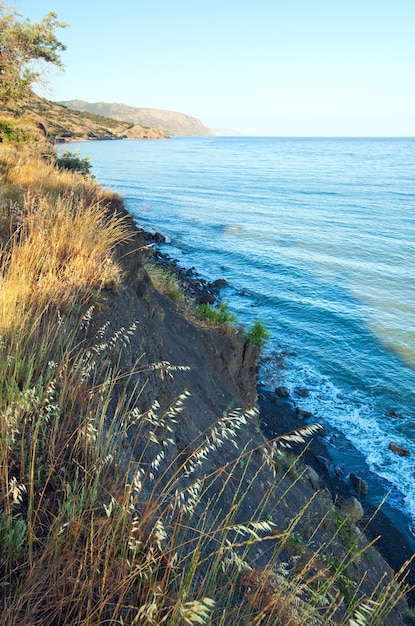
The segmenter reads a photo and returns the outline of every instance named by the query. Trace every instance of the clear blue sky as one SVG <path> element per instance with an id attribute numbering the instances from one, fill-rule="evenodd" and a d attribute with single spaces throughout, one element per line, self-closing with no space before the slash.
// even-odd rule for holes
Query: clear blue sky
<path id="1" fill-rule="evenodd" d="M 210 0 L 204 3 L 193 0 L 30 0 L 14 0 L 13 5 L 34 22 L 51 9 L 70 27 L 60 32 L 60 39 L 69 47 L 63 55 L 65 74 L 51 76 L 52 88 L 47 97 L 54 100 L 78 98 L 92 102 L 119 102 L 138 107 L 152 107 L 179 111 L 199 118 L 209 127 L 234 129 L 249 135 L 315 136 L 415 136 L 415 0 Z"/>

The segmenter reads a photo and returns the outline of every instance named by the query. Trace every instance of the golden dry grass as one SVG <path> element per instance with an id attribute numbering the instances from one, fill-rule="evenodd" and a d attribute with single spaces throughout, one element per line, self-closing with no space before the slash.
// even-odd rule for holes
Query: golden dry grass
<path id="1" fill-rule="evenodd" d="M 29 143 L 17 144 L 0 144 L 0 170 L 2 174 L 3 184 L 23 192 L 28 191 L 41 196 L 81 196 L 88 201 L 100 200 L 108 202 L 114 199 L 119 199 L 118 195 L 111 191 L 102 189 L 92 177 L 84 177 L 67 170 L 58 170 L 55 164 L 55 154 L 53 149 L 44 139 L 37 136 L 36 140 Z"/>
<path id="2" fill-rule="evenodd" d="M 1 210 L 3 221 L 3 246 L 0 259 L 0 334 L 18 325 L 33 310 L 39 311 L 52 305 L 55 309 L 66 309 L 76 302 L 85 304 L 92 295 L 102 289 L 115 287 L 120 281 L 121 269 L 112 256 L 116 245 L 129 237 L 127 224 L 123 218 L 107 215 L 104 207 L 117 196 L 99 189 L 95 181 L 70 172 L 58 171 L 52 163 L 33 155 L 27 147 L 1 147 L 0 156 L 3 168 L 3 185 L 5 190 Z"/>

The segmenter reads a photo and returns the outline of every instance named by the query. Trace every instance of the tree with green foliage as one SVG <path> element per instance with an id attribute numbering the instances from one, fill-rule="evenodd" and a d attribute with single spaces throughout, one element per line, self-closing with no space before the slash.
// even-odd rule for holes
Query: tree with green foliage
<path id="1" fill-rule="evenodd" d="M 33 24 L 29 19 L 22 19 L 21 15 L 5 3 L 0 1 L 0 102 L 6 103 L 12 99 L 21 97 L 28 92 L 33 84 L 39 82 L 45 64 L 51 64 L 57 67 L 63 67 L 59 54 L 67 48 L 58 40 L 55 29 L 67 27 L 65 23 L 58 21 L 56 12 L 50 12 L 39 21 Z"/>

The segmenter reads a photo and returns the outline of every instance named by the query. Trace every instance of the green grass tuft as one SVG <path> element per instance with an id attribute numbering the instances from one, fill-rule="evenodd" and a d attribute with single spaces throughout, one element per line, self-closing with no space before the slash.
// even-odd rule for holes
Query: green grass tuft
<path id="1" fill-rule="evenodd" d="M 236 320 L 236 315 L 229 311 L 228 305 L 225 301 L 221 301 L 216 307 L 209 304 L 202 304 L 197 307 L 197 314 L 199 319 L 213 326 L 219 326 L 228 328 L 235 324 Z"/>
<path id="2" fill-rule="evenodd" d="M 270 333 L 260 319 L 256 319 L 254 322 L 252 327 L 246 331 L 244 335 L 247 340 L 253 345 L 260 350 L 264 348 L 268 341 L 270 337 Z"/>

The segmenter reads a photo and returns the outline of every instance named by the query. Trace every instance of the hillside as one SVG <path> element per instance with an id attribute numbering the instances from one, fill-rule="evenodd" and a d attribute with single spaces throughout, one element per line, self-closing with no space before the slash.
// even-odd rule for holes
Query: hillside
<path id="1" fill-rule="evenodd" d="M 0 113 L 15 117 L 25 118 L 33 120 L 44 129 L 49 139 L 55 142 L 100 139 L 164 139 L 168 136 L 161 130 L 122 120 L 110 119 L 100 115 L 84 111 L 77 111 L 69 109 L 64 106 L 40 97 L 32 93 L 20 103 L 18 109 L 13 102 L 7 107 L 3 104 Z"/>
<path id="2" fill-rule="evenodd" d="M 90 113 L 102 115 L 109 118 L 127 121 L 131 123 L 158 128 L 169 135 L 176 136 L 213 136 L 214 132 L 203 125 L 199 119 L 177 112 L 152 108 L 138 108 L 116 103 L 91 103 L 80 100 L 61 101 L 59 103 L 71 109 L 90 112 Z"/>

